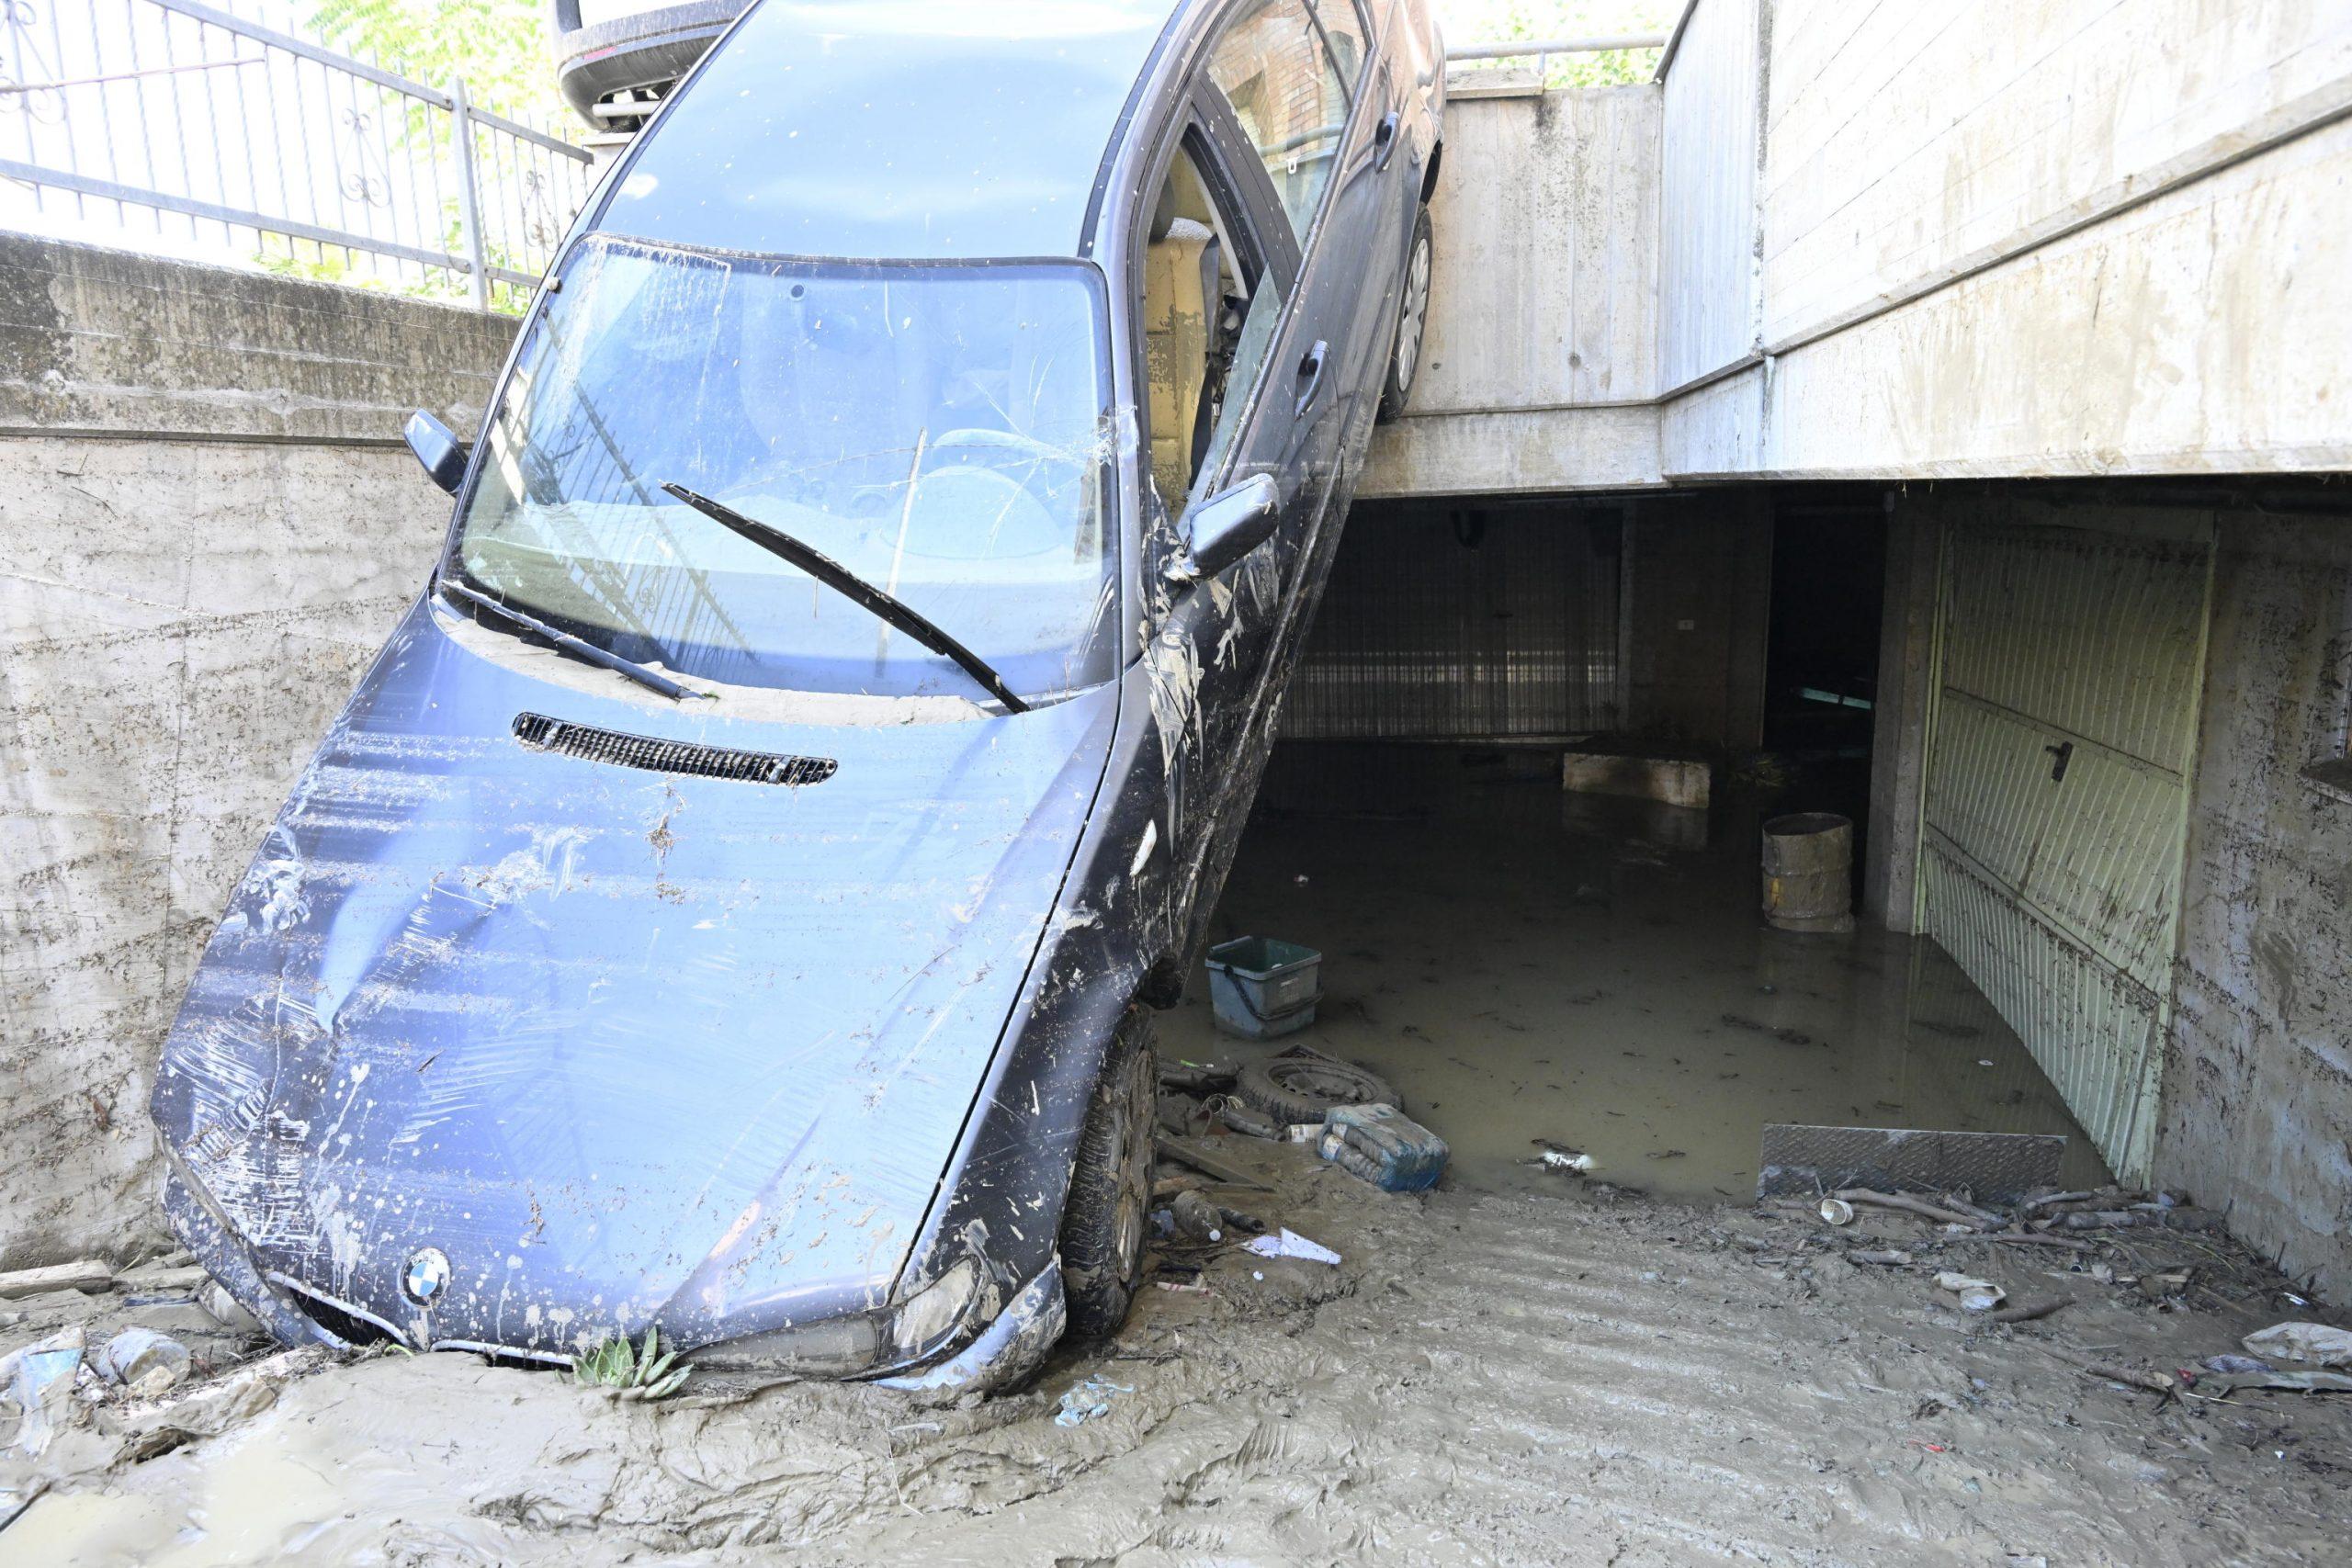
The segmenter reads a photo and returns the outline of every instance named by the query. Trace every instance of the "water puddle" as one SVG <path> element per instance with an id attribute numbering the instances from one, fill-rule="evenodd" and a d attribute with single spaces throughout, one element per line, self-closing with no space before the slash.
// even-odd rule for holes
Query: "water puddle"
<path id="1" fill-rule="evenodd" d="M 2104 1180 L 2104 1164 L 2015 1034 L 1935 943 L 1868 930 L 1843 936 L 1772 931 L 1758 916 L 1758 821 L 1804 799 L 1720 798 L 1712 814 L 1563 794 L 1539 754 L 1476 756 L 1447 748 L 1317 743 L 1280 748 L 1216 917 L 1214 935 L 1270 934 L 1321 949 L 1323 1000 L 1306 1042 L 1375 1067 L 1454 1149 L 1453 1183 L 1487 1190 L 1556 1190 L 1565 1179 L 1527 1166 L 1540 1138 L 1590 1153 L 1599 1178 L 1671 1199 L 1752 1197 L 1760 1128 L 1773 1122 L 2068 1134 L 2067 1185 Z M 1203 984 L 1161 1022 L 1162 1055 L 1233 1054 L 1239 1043 L 1214 1032 Z"/>

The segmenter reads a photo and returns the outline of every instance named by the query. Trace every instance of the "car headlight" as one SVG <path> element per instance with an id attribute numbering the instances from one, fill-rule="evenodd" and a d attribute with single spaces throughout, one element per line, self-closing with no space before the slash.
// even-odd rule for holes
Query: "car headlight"
<path id="1" fill-rule="evenodd" d="M 960 1324 L 978 1296 L 982 1271 L 975 1260 L 966 1257 L 942 1274 L 939 1278 L 897 1308 L 889 1317 L 892 1348 L 899 1357 L 914 1356 L 938 1343 Z"/>
<path id="2" fill-rule="evenodd" d="M 903 1361 L 939 1348 L 964 1325 L 979 1301 L 986 1276 L 976 1259 L 965 1258 L 896 1308 L 842 1315 L 716 1343 L 693 1352 L 695 1364 L 710 1369 L 791 1372 L 813 1376 L 854 1376 L 885 1363 Z"/>
<path id="3" fill-rule="evenodd" d="M 863 1314 L 827 1319 L 712 1344 L 692 1353 L 695 1365 L 714 1370 L 749 1370 L 797 1372 L 814 1376 L 852 1375 L 870 1370 L 876 1361 L 880 1340 L 875 1319 Z"/>

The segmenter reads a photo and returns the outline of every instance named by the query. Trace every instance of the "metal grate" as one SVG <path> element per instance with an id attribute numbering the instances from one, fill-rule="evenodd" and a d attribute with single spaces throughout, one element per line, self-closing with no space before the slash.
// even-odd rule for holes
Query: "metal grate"
<path id="1" fill-rule="evenodd" d="M 522 744 L 589 761 L 669 773 L 796 786 L 818 784 L 832 777 L 839 766 L 834 759 L 751 751 L 634 735 L 560 721 L 541 714 L 521 713 L 514 717 L 512 732 Z"/>
<path id="2" fill-rule="evenodd" d="M 1965 1188 L 1980 1201 L 2013 1202 L 2034 1190 L 2056 1185 L 2067 1142 L 2065 1135 L 1768 1123 L 1761 1132 L 1757 1196 L 1812 1196 L 1855 1186 L 1891 1191 L 1947 1191 Z"/>
<path id="3" fill-rule="evenodd" d="M 1282 715 L 1286 739 L 1480 739 L 1565 737 L 1611 728 L 1617 722 L 1621 508 L 1602 513 L 1561 506 L 1441 510 L 1374 504 L 1354 509 Z"/>

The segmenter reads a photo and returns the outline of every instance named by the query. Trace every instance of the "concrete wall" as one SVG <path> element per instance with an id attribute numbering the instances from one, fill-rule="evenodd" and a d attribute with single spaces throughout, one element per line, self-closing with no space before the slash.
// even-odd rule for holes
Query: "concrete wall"
<path id="1" fill-rule="evenodd" d="M 1774 354 L 1955 280 L 2312 127 L 2352 105 L 2352 9 L 2324 0 L 1969 0 L 1950 6 L 1853 6 L 1849 0 L 1772 0 L 1762 215 L 1763 345 Z M 1751 9 L 1756 0 L 1701 0 L 1701 9 Z"/>
<path id="2" fill-rule="evenodd" d="M 1760 6 L 1701 5 L 1690 13 L 1664 85 L 1660 184 L 1674 196 L 1659 209 L 1660 389 L 1666 396 L 1756 353 L 1760 327 L 1760 265 L 1757 244 L 1763 81 L 1758 69 L 1764 20 Z"/>
<path id="3" fill-rule="evenodd" d="M 400 423 L 420 403 L 470 434 L 512 326 L 439 305 L 0 234 L 0 1081 L 8 1085 L 9 1136 L 0 1146 L 0 1268 L 152 1242 L 160 1219 L 141 1197 L 158 1171 L 144 1105 L 153 1061 L 194 960 L 283 792 L 425 570 L 449 511 L 399 441 Z"/>
<path id="4" fill-rule="evenodd" d="M 1977 1 L 1951 6 L 1857 6 L 1836 0 L 1700 0 L 1667 63 L 1659 96 L 1660 152 L 1571 208 L 1627 215 L 1607 242 L 1617 289 L 1655 287 L 1653 402 L 1601 406 L 1424 406 L 1379 439 L 1368 492 L 1396 495 L 1524 489 L 1623 489 L 1744 478 L 1928 478 L 2330 470 L 2352 468 L 2352 423 L 2339 417 L 2352 324 L 2352 8 L 2323 0 Z M 1579 151 L 1533 134 L 1538 115 L 1560 121 L 1585 114 L 1575 93 L 1462 105 L 1449 133 L 1521 148 L 1539 186 L 1586 180 Z M 1442 267 L 1432 300 L 1432 341 L 1509 340 L 1521 326 L 1476 291 L 1449 293 Z M 1501 221 L 1528 178 L 1468 185 L 1450 149 L 1442 193 L 1455 228 Z M 1574 310 L 1575 298 L 1555 280 L 1544 310 Z M 1624 182 L 1646 172 L 1659 187 L 1644 201 Z"/>
<path id="5" fill-rule="evenodd" d="M 1384 429 L 1357 494 L 1366 498 L 1656 485 L 1657 155 L 1662 96 L 1655 85 L 1545 94 L 1530 87 L 1513 95 L 1460 99 L 1449 106 L 1441 183 L 1432 201 L 1432 306 L 1422 368 L 1408 418 Z"/>
<path id="6" fill-rule="evenodd" d="M 2231 1204 L 2232 1228 L 2299 1275 L 2314 1270 L 2330 1298 L 2352 1295 L 2352 790 L 2319 783 L 2306 772 L 2315 762 L 2344 756 L 2352 682 L 2352 519 L 2230 513 L 2222 516 L 2215 572 L 2207 687 L 2190 820 L 2181 937 L 2156 1154 L 2158 1179 Z"/>

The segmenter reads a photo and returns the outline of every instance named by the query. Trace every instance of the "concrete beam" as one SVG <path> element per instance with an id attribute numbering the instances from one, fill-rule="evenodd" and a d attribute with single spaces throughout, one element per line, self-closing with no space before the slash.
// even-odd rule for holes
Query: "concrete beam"
<path id="1" fill-rule="evenodd" d="M 1652 404 L 1409 416 L 1392 424 L 1377 427 L 1357 497 L 1361 499 L 1648 489 L 1663 484 L 1658 463 L 1659 411 Z"/>
<path id="2" fill-rule="evenodd" d="M 1556 94 L 1461 106 L 1453 131 L 1481 151 L 1445 181 L 1430 337 L 1450 362 L 1417 412 L 1436 423 L 1385 438 L 1374 464 L 1383 496 L 1595 490 L 1724 480 L 2334 471 L 2352 467 L 2352 427 L 2335 415 L 2352 344 L 2352 18 L 2343 7 L 2224 0 L 2085 10 L 1993 0 L 1964 14 L 1811 0 L 1697 0 L 1655 109 L 1611 94 Z M 1656 404 L 1656 473 L 1633 461 L 1632 412 L 1585 411 L 1628 401 Z M 1655 369 L 1630 366 L 1636 337 L 1602 329 L 1634 319 L 1638 288 L 1655 293 L 1645 330 Z M 1613 163 L 1594 156 L 1604 132 L 1634 141 L 1646 115 L 1657 123 L 1655 148 Z"/>
<path id="3" fill-rule="evenodd" d="M 1917 930 L 1915 893 L 1934 672 L 1933 656 L 1942 541 L 1941 521 L 1936 513 L 1899 503 L 1888 519 L 1880 654 L 1876 689 L 1863 896 L 1864 918 L 1894 932 L 1910 933 Z"/>

